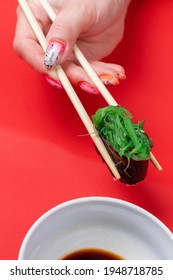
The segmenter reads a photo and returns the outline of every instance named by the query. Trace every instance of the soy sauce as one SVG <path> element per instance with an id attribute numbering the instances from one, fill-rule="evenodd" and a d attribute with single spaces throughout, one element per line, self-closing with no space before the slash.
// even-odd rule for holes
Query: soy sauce
<path id="1" fill-rule="evenodd" d="M 95 248 L 84 248 L 86 249 L 81 249 L 68 254 L 61 259 L 64 260 L 125 260 L 122 257 L 114 253 L 110 252 L 106 250 Z"/>

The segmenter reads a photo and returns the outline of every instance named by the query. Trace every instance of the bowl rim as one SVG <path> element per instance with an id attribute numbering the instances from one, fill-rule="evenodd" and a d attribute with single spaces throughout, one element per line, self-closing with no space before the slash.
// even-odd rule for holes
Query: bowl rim
<path id="1" fill-rule="evenodd" d="M 127 208 L 131 208 L 129 209 L 134 210 L 144 216 L 145 216 L 151 220 L 161 228 L 173 242 L 173 234 L 169 228 L 158 218 L 154 215 L 140 206 L 137 205 L 131 202 L 129 202 L 125 200 L 111 197 L 97 196 L 85 196 L 87 197 L 83 197 L 71 199 L 61 203 L 51 208 L 41 215 L 31 226 L 27 232 L 22 242 L 19 250 L 18 259 L 21 260 L 23 259 L 26 247 L 27 244 L 35 230 L 39 225 L 51 215 L 57 211 L 63 208 L 76 204 L 80 203 L 95 202 L 93 201 L 100 202 L 108 202 L 116 204 L 121 206 L 125 206 Z"/>

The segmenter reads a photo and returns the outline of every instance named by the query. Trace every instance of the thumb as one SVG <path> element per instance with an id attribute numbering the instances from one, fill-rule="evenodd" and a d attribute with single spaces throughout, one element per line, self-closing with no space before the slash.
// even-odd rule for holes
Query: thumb
<path id="1" fill-rule="evenodd" d="M 47 49 L 45 54 L 44 63 L 47 68 L 51 68 L 57 64 L 59 64 L 65 62 L 69 57 L 75 44 L 77 39 L 78 39 L 80 33 L 84 30 L 85 26 L 85 20 L 82 18 L 81 13 L 77 13 L 72 11 L 66 8 L 58 13 L 58 15 L 55 19 L 55 20 L 51 26 L 49 31 L 46 37 L 48 44 Z"/>

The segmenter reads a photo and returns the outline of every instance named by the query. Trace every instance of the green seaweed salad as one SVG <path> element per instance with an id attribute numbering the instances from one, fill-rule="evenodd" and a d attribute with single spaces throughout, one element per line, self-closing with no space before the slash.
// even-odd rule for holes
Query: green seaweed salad
<path id="1" fill-rule="evenodd" d="M 126 177 L 124 180 L 125 183 L 134 184 L 139 181 L 143 180 L 146 175 L 146 172 L 144 172 L 144 165 L 146 169 L 148 165 L 141 163 L 141 171 L 143 174 L 140 179 L 140 171 L 139 164 L 134 166 L 134 161 L 136 162 L 148 161 L 150 156 L 150 152 L 152 147 L 152 140 L 149 138 L 144 129 L 144 121 L 140 121 L 137 123 L 132 122 L 132 115 L 127 109 L 120 106 L 108 106 L 103 108 L 98 109 L 96 113 L 92 117 L 95 127 L 104 141 L 104 143 L 107 143 L 107 147 L 112 156 L 115 157 L 115 153 L 111 151 L 113 150 L 120 156 L 115 161 L 115 163 L 120 162 L 120 158 L 127 159 L 127 160 L 124 164 L 122 159 L 121 162 L 121 166 L 117 166 L 121 172 L 121 177 Z"/>

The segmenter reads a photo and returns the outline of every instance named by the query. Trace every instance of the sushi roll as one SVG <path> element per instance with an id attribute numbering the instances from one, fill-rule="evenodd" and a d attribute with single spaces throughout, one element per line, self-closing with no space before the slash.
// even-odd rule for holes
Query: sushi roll
<path id="1" fill-rule="evenodd" d="M 126 108 L 119 106 L 108 106 L 103 108 L 98 109 L 96 113 L 92 117 L 96 130 L 99 134 L 116 167 L 121 176 L 120 181 L 126 184 L 130 185 L 134 185 L 139 182 L 145 179 L 147 174 L 148 162 L 153 144 L 151 139 L 149 138 L 144 129 L 144 121 L 140 121 L 137 123 L 132 122 L 132 115 Z"/>

